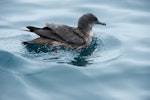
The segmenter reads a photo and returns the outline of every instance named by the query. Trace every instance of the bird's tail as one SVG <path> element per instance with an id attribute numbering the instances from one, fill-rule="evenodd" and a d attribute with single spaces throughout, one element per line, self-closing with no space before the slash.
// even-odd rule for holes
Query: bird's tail
<path id="1" fill-rule="evenodd" d="M 28 28 L 30 32 L 34 32 L 36 30 L 41 29 L 36 27 L 30 26 L 25 27 Z"/>

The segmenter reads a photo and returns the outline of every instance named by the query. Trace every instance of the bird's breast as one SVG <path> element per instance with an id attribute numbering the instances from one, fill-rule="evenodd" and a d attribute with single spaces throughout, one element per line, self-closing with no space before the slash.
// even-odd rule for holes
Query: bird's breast
<path id="1" fill-rule="evenodd" d="M 87 33 L 86 39 L 86 43 L 88 46 L 91 42 L 93 37 L 93 33 L 92 30 L 89 30 Z"/>

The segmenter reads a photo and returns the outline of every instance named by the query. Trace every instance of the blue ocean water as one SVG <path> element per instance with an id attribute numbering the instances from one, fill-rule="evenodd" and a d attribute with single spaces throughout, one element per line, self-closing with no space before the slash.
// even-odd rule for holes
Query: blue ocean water
<path id="1" fill-rule="evenodd" d="M 64 1 L 56 0 L 1 0 L 0 3 L 0 100 L 150 100 L 150 24 L 150 0 L 94 0 L 89 1 L 85 0 L 62 0 Z M 67 50 L 61 49 L 57 51 L 44 48 L 38 48 L 38 53 L 34 51 L 29 52 L 27 47 L 25 47 L 21 42 L 36 38 L 38 36 L 32 33 L 25 31 L 25 26 L 31 25 L 35 26 L 42 27 L 48 22 L 51 23 L 64 24 L 76 27 L 78 19 L 82 14 L 89 12 L 95 14 L 101 22 L 105 22 L 108 26 L 95 26 L 93 29 L 94 33 L 94 37 L 91 45 L 82 51 Z"/>

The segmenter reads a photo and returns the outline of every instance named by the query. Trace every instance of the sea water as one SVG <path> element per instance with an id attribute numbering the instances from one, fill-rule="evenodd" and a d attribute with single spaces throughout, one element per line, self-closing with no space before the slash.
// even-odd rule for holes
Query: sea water
<path id="1" fill-rule="evenodd" d="M 84 0 L 62 0 L 64 1 L 56 0 L 1 0 L 0 3 L 0 100 L 150 100 L 150 27 L 150 0 L 90 0 L 92 1 Z M 78 18 L 85 13 L 92 13 L 98 17 L 101 22 L 105 22 L 108 26 L 94 26 L 93 30 L 94 34 L 92 44 L 83 50 L 78 51 L 62 49 L 54 50 L 50 48 L 31 45 L 28 48 L 21 43 L 39 37 L 33 33 L 27 32 L 25 27 L 31 25 L 39 27 L 43 27 L 47 22 L 50 23 L 63 24 L 76 27 Z"/>

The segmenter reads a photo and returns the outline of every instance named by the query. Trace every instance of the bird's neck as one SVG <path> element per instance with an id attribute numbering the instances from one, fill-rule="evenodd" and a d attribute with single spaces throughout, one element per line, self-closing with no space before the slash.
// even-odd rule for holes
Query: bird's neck
<path id="1" fill-rule="evenodd" d="M 91 26 L 86 24 L 81 24 L 83 25 L 78 25 L 78 28 L 80 31 L 81 32 L 84 34 L 84 38 L 86 45 L 89 45 L 91 42 L 93 37 L 92 26 L 91 24 Z"/>
<path id="2" fill-rule="evenodd" d="M 89 25 L 85 23 L 79 23 L 78 25 L 78 29 L 84 33 L 85 34 L 92 30 L 92 25 Z"/>

